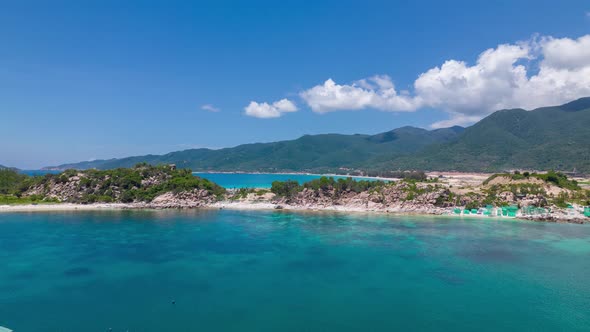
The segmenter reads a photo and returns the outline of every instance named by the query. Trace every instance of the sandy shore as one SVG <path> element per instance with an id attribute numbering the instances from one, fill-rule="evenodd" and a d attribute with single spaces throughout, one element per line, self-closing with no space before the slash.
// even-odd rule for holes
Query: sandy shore
<path id="1" fill-rule="evenodd" d="M 125 209 L 140 208 L 132 204 L 116 203 L 109 203 L 89 204 L 85 205 L 81 204 L 62 203 L 60 204 L 39 204 L 35 205 L 31 204 L 15 205 L 0 205 L 0 212 L 22 212 L 45 211 L 71 211 L 78 210 L 82 211 L 89 210 L 106 210 Z"/>
<path id="2" fill-rule="evenodd" d="M 451 210 L 442 208 L 427 208 L 416 210 L 411 210 L 396 208 L 385 209 L 356 206 L 335 205 L 327 206 L 278 205 L 267 201 L 256 202 L 248 201 L 220 201 L 208 205 L 197 207 L 188 207 L 184 208 L 180 207 L 177 209 L 218 209 L 241 210 L 273 210 L 296 211 L 323 212 L 377 213 L 386 214 L 409 215 L 451 215 Z M 100 203 L 81 205 L 83 204 L 60 203 L 62 204 L 14 205 L 0 205 L 0 213 L 17 212 L 39 212 L 62 211 L 95 211 L 139 209 L 176 209 L 174 208 L 161 207 L 147 204 L 141 204 L 133 203 L 129 204 L 119 203 Z M 473 215 L 470 217 L 481 217 L 478 215 Z"/>
<path id="3" fill-rule="evenodd" d="M 221 201 L 208 205 L 194 208 L 213 209 L 255 210 L 275 210 L 279 209 L 283 210 L 306 211 L 327 211 L 350 212 L 371 212 L 390 213 L 409 214 L 407 213 L 430 215 L 439 215 L 443 213 L 442 209 L 431 210 L 427 209 L 416 211 L 410 211 L 390 209 L 389 210 L 365 208 L 366 207 L 336 205 L 330 206 L 319 206 L 279 205 L 268 202 L 249 202 Z M 34 205 L 30 204 L 18 205 L 0 205 L 0 212 L 23 212 L 46 211 L 85 211 L 108 210 L 141 209 L 159 209 L 160 207 L 151 205 L 141 204 L 109 203 L 81 204 L 62 203 L 60 204 L 42 204 Z"/>
<path id="4" fill-rule="evenodd" d="M 413 215 L 436 216 L 444 216 L 460 218 L 468 218 L 487 219 L 491 216 L 477 214 L 465 215 L 458 215 L 453 213 L 451 208 L 427 208 L 416 210 L 394 209 L 376 209 L 364 207 L 336 205 L 330 206 L 317 206 L 279 205 L 268 202 L 249 202 L 221 201 L 206 206 L 187 208 L 177 208 L 180 209 L 219 209 L 242 210 L 275 210 L 317 212 L 338 212 L 361 213 L 371 213 L 395 215 Z M 0 213 L 21 212 L 82 211 L 99 211 L 139 209 L 163 209 L 172 210 L 175 208 L 164 208 L 145 204 L 103 203 L 87 204 L 87 205 L 67 203 L 59 204 L 42 204 L 34 205 L 30 204 L 22 205 L 0 205 Z M 551 215 L 537 216 L 497 217 L 493 216 L 493 218 L 526 220 L 531 221 L 573 223 L 581 224 L 590 222 L 587 218 L 567 216 L 556 214 Z"/>

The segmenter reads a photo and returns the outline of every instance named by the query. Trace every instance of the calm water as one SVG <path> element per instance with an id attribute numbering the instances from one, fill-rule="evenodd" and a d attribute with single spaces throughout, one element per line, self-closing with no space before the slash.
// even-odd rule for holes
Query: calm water
<path id="1" fill-rule="evenodd" d="M 260 173 L 203 173 L 195 172 L 193 174 L 210 180 L 225 188 L 270 188 L 273 181 L 281 181 L 292 180 L 297 181 L 301 184 L 321 177 L 323 175 L 295 174 L 282 174 Z M 329 176 L 336 179 L 341 178 L 347 178 L 347 176 Z M 375 180 L 374 178 L 362 178 L 358 177 L 354 179 Z"/>
<path id="2" fill-rule="evenodd" d="M 278 211 L 252 212 L 222 211 L 140 211 L 0 214 L 0 324 L 19 331 L 160 331 L 507 331 L 590 331 L 590 227 L 583 225 L 536 223 L 508 221 L 418 217 L 393 217 L 365 214 L 300 214 Z"/>
<path id="3" fill-rule="evenodd" d="M 30 176 L 42 176 L 48 174 L 58 174 L 62 172 L 58 170 L 19 170 L 20 173 L 23 174 Z"/>
<path id="4" fill-rule="evenodd" d="M 281 181 L 292 180 L 297 181 L 301 184 L 321 177 L 323 175 L 295 174 L 283 174 L 261 173 L 206 173 L 194 172 L 193 174 L 210 180 L 228 189 L 235 188 L 270 188 L 273 181 Z M 32 176 L 40 176 L 48 174 L 58 174 L 62 171 L 44 170 L 21 170 L 20 173 Z M 370 180 L 374 182 L 375 178 L 354 177 L 358 180 Z M 330 176 L 336 179 L 341 178 L 347 178 L 347 176 Z"/>

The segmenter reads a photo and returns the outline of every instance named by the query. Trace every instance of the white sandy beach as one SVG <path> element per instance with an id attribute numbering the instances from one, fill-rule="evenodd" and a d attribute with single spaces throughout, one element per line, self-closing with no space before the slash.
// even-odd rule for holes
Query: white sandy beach
<path id="1" fill-rule="evenodd" d="M 11 205 L 0 205 L 0 212 L 24 212 L 47 211 L 73 211 L 78 210 L 82 211 L 97 210 L 106 210 L 127 209 L 136 208 L 138 207 L 132 204 L 116 203 L 111 203 L 83 204 L 61 203 L 59 204 L 39 204 L 35 205 L 33 204 Z"/>
<path id="2" fill-rule="evenodd" d="M 453 213 L 452 208 L 438 208 L 410 209 L 399 207 L 384 209 L 359 206 L 334 205 L 328 206 L 323 206 L 313 205 L 309 206 L 299 205 L 279 205 L 270 202 L 234 201 L 222 201 L 199 207 L 175 208 L 168 208 L 139 203 L 130 203 L 132 204 L 121 203 L 71 204 L 73 203 L 47 204 L 0 205 L 0 213 L 29 212 L 55 212 L 78 211 L 92 211 L 127 210 L 131 209 L 138 210 L 144 209 L 146 210 L 155 209 L 159 210 L 208 209 L 251 210 L 276 210 L 310 212 L 335 212 L 358 213 L 375 213 L 380 214 L 403 215 L 446 216 L 450 217 L 474 219 L 486 219 L 491 218 L 562 222 L 585 223 L 583 217 L 569 215 L 561 213 L 555 213 L 550 215 L 533 217 L 535 216 L 517 215 L 517 217 L 497 216 L 489 216 L 481 214 L 459 215 Z"/>
<path id="3" fill-rule="evenodd" d="M 79 211 L 112 210 L 135 209 L 146 209 L 159 208 L 150 205 L 142 204 L 108 203 L 82 204 L 61 203 L 57 204 L 39 204 L 35 205 L 31 204 L 15 205 L 0 205 L 0 212 L 14 212 L 57 211 Z M 413 211 L 405 211 L 392 209 L 388 210 L 377 209 L 355 206 L 334 205 L 332 206 L 311 206 L 289 205 L 280 205 L 280 210 L 313 211 L 329 211 L 352 212 L 410 213 Z M 277 210 L 277 204 L 266 202 L 250 202 L 220 201 L 206 206 L 194 208 L 197 209 L 224 209 L 247 210 Z M 423 211 L 416 211 L 416 213 L 425 214 L 442 214 L 443 211 L 439 210 L 430 212 L 425 210 Z"/>
<path id="4" fill-rule="evenodd" d="M 416 211 L 400 209 L 380 209 L 357 206 L 336 205 L 326 206 L 279 205 L 270 202 L 234 201 L 222 201 L 201 207 L 196 207 L 193 209 L 222 209 L 245 210 L 278 210 L 276 209 L 291 211 L 323 211 L 346 212 L 373 212 L 378 213 L 411 214 L 438 215 L 451 213 L 451 209 L 441 209 L 443 208 L 416 210 Z M 15 205 L 0 205 L 0 213 L 5 212 L 34 212 L 63 211 L 86 211 L 109 210 L 140 209 L 160 209 L 159 207 L 146 204 L 105 203 L 85 204 L 60 203 L 58 204 L 39 204 L 35 205 L 31 204 Z"/>

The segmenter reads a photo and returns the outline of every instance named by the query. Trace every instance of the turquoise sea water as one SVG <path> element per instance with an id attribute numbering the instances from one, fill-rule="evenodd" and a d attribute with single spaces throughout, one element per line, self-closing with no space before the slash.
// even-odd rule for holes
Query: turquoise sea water
<path id="1" fill-rule="evenodd" d="M 590 331 L 590 227 L 583 225 L 539 223 L 470 218 L 389 216 L 376 214 L 294 213 L 283 211 L 248 211 L 209 210 L 205 211 L 121 211 L 0 214 L 0 325 L 19 331 L 176 331 L 545 331 Z"/>
<path id="2" fill-rule="evenodd" d="M 323 175 L 299 174 L 283 174 L 261 173 L 208 173 L 194 172 L 193 174 L 210 180 L 228 189 L 239 188 L 270 188 L 273 181 L 280 181 L 293 180 L 297 181 L 301 184 L 321 177 Z M 20 170 L 21 173 L 31 176 L 38 176 L 48 174 L 58 174 L 62 171 L 40 170 Z M 370 180 L 374 182 L 375 178 L 354 177 L 358 180 Z M 348 176 L 330 176 L 336 179 L 341 178 L 345 178 Z"/>
<path id="3" fill-rule="evenodd" d="M 283 174 L 261 173 L 205 173 L 195 172 L 193 174 L 210 180 L 225 188 L 270 188 L 273 181 L 281 181 L 292 180 L 297 181 L 301 184 L 321 177 L 323 175 L 299 174 Z M 336 179 L 341 178 L 346 178 L 346 176 L 329 176 Z M 375 180 L 374 178 L 359 178 L 354 179 Z"/>
<path id="4" fill-rule="evenodd" d="M 30 176 L 42 176 L 48 174 L 58 174 L 62 172 L 58 170 L 19 170 L 20 173 L 23 174 Z"/>

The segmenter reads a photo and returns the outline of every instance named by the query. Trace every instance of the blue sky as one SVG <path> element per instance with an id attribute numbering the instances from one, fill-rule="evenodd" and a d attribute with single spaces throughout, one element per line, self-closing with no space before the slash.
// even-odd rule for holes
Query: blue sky
<path id="1" fill-rule="evenodd" d="M 590 3 L 583 1 L 338 1 L 288 1 L 17 1 L 0 3 L 0 164 L 30 169 L 67 162 L 173 151 L 196 147 L 224 147 L 247 143 L 292 139 L 308 133 L 376 133 L 407 125 L 429 128 L 457 124 L 466 125 L 488 114 L 496 107 L 532 107 L 541 102 L 558 102 L 590 92 L 588 81 L 580 77 L 590 66 L 579 54 L 585 54 L 590 26 Z M 554 93 L 547 77 L 527 81 L 540 71 L 561 70 L 566 79 L 567 92 Z M 464 77 L 467 86 L 445 90 L 439 83 L 444 80 L 459 81 L 456 77 Z M 484 77 L 477 75 L 505 59 L 517 59 Z M 493 61 L 476 66 L 480 54 L 491 48 Z M 285 98 L 293 107 L 282 108 L 272 104 Z M 509 86 L 518 85 L 517 94 L 502 88 L 504 78 Z M 521 63 L 527 72 L 518 77 Z M 457 60 L 438 72 L 448 60 Z M 254 101 L 254 113 L 245 110 Z M 567 84 L 579 87 L 573 93 Z M 329 78 L 335 84 L 325 85 Z"/>

